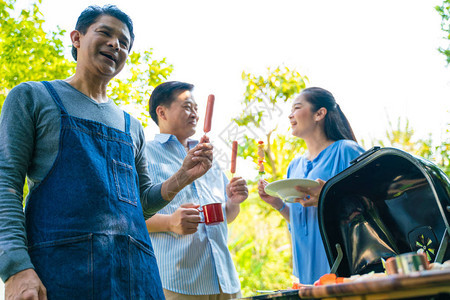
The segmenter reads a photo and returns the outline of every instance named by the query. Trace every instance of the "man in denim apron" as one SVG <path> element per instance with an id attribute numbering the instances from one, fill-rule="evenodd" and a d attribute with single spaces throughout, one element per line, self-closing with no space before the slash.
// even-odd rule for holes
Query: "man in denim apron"
<path id="1" fill-rule="evenodd" d="M 144 153 L 145 141 L 142 129 L 138 121 L 116 107 L 106 95 L 106 87 L 109 81 L 122 70 L 134 39 L 132 23 L 127 15 L 114 6 L 97 7 L 90 6 L 80 16 L 75 29 L 71 34 L 73 53 L 77 66 L 75 75 L 65 80 L 24 83 L 13 89 L 8 96 L 0 120 L 0 270 L 0 274 L 5 283 L 6 299 L 164 299 L 157 264 L 145 224 L 145 220 L 167 204 L 181 189 L 207 172 L 212 162 L 212 145 L 202 143 L 190 151 L 182 166 L 171 178 L 159 185 L 151 184 Z M 25 225 L 20 199 L 25 173 L 29 178 L 30 192 L 25 210 Z"/>

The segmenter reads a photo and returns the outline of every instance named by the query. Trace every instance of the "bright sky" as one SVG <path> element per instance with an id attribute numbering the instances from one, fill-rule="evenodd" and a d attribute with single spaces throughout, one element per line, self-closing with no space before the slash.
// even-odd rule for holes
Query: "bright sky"
<path id="1" fill-rule="evenodd" d="M 445 66 L 445 57 L 438 52 L 437 47 L 445 45 L 440 27 L 440 17 L 433 7 L 443 2 L 436 0 L 429 1 L 417 0 L 338 1 L 332 0 L 281 0 L 277 1 L 255 0 L 224 1 L 198 0 L 157 1 L 151 0 L 103 1 L 79 0 L 75 1 L 43 0 L 41 6 L 48 29 L 54 29 L 58 25 L 67 31 L 66 40 L 70 44 L 69 33 L 74 27 L 78 16 L 84 8 L 93 3 L 101 5 L 108 3 L 116 4 L 131 16 L 134 22 L 136 38 L 134 50 L 154 49 L 155 59 L 164 57 L 175 67 L 171 79 L 190 82 L 196 85 L 194 95 L 203 113 L 208 93 L 216 94 L 216 103 L 211 137 L 225 129 L 232 119 L 244 109 L 239 103 L 243 98 L 244 86 L 241 79 L 242 70 L 263 75 L 266 68 L 282 65 L 297 69 L 301 74 L 309 77 L 309 86 L 320 86 L 332 92 L 349 120 L 358 139 L 372 140 L 384 138 L 388 122 L 387 113 L 395 124 L 398 117 L 408 118 L 418 137 L 424 138 L 431 132 L 435 140 L 441 142 L 444 125 L 450 121 L 450 68 Z M 152 122 L 146 138 L 151 138 L 156 131 L 156 127 Z M 281 119 L 281 123 L 287 126 L 286 113 Z M 25 5 L 30 0 L 19 0 L 20 5 Z"/>

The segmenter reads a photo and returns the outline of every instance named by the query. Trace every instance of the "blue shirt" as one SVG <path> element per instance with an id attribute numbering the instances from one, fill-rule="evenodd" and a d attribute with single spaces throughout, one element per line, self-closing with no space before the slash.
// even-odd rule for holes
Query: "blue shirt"
<path id="1" fill-rule="evenodd" d="M 293 272 L 303 284 L 312 284 L 324 274 L 329 273 L 330 269 L 320 233 L 318 219 L 317 207 L 304 207 L 298 203 L 288 203 L 290 210 L 290 222 L 289 227 L 291 234 L 293 249 Z M 340 140 L 335 142 L 322 151 L 313 161 L 308 160 L 305 155 L 294 159 L 288 167 L 287 174 L 287 178 L 305 178 L 315 180 L 319 178 L 325 181 L 336 175 L 351 165 L 349 162 L 365 151 L 355 142 L 350 140 Z"/>
<path id="2" fill-rule="evenodd" d="M 228 180 L 215 161 L 210 170 L 204 175 L 180 191 L 170 203 L 157 213 L 164 214 L 173 214 L 182 203 L 196 203 L 202 205 L 219 202 L 223 203 L 224 222 L 217 225 L 207 225 L 199 223 L 197 233 L 186 235 L 181 235 L 171 232 L 149 233 L 153 245 L 159 268 L 163 287 L 168 290 L 178 293 L 192 295 L 220 294 L 219 284 L 224 293 L 232 294 L 240 291 L 239 279 L 227 246 L 227 228 L 225 204 L 227 199 L 226 188 Z M 180 168 L 187 153 L 184 147 L 175 136 L 167 134 L 157 134 L 154 141 L 147 142 L 146 152 L 149 163 L 149 170 L 155 182 L 163 182 L 176 172 Z M 198 142 L 188 143 L 193 146 Z"/>

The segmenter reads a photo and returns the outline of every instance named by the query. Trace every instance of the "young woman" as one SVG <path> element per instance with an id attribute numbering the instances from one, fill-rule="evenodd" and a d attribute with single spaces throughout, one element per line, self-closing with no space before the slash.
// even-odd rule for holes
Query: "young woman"
<path id="1" fill-rule="evenodd" d="M 313 284 L 321 275 L 328 273 L 330 269 L 321 237 L 319 229 L 317 209 L 319 194 L 326 181 L 347 168 L 352 160 L 365 151 L 358 144 L 348 121 L 331 93 L 323 88 L 312 87 L 303 90 L 299 96 L 294 100 L 289 118 L 292 128 L 292 135 L 304 139 L 308 151 L 303 155 L 294 159 L 289 165 L 287 172 L 287 178 L 304 178 L 319 181 L 319 187 L 307 189 L 296 187 L 299 191 L 306 193 L 305 199 L 296 199 L 299 203 L 285 203 L 282 199 L 270 196 L 263 190 L 268 183 L 264 180 L 260 180 L 258 186 L 260 198 L 279 211 L 289 224 L 293 248 L 293 272 L 303 284 Z"/>

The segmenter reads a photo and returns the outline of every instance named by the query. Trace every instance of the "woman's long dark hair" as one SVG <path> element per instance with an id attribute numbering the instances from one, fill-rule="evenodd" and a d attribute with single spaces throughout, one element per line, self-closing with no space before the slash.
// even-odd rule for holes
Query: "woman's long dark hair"
<path id="1" fill-rule="evenodd" d="M 302 90 L 301 94 L 312 106 L 313 113 L 323 107 L 327 108 L 327 112 L 325 119 L 324 129 L 327 138 L 333 141 L 344 139 L 357 141 L 350 124 L 340 108 L 331 92 L 319 87 L 312 87 Z"/>

